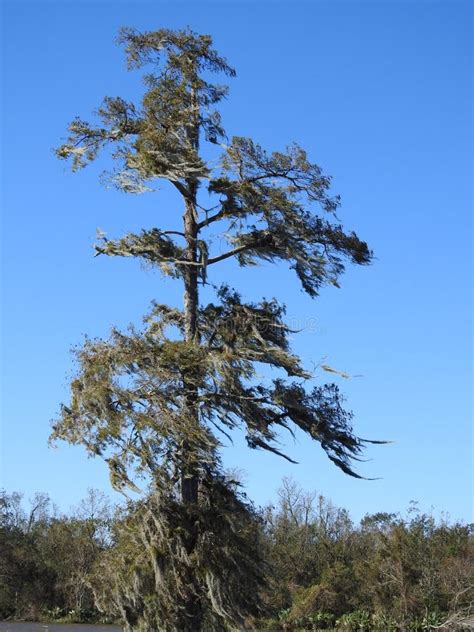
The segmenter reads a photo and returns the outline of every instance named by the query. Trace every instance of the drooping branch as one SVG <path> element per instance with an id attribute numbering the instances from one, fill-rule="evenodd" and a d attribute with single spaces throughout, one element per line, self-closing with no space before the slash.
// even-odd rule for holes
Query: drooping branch
<path id="1" fill-rule="evenodd" d="M 274 152 L 270 155 L 257 144 L 250 139 L 241 137 L 234 137 L 223 158 L 223 171 L 229 174 L 236 174 L 238 185 L 249 188 L 254 187 L 258 188 L 273 187 L 290 195 L 300 195 L 309 201 L 318 203 L 325 212 L 334 213 L 340 204 L 339 196 L 329 196 L 331 178 L 323 174 L 321 168 L 316 164 L 309 162 L 306 152 L 302 148 L 295 144 L 287 148 L 285 152 Z"/>
<path id="2" fill-rule="evenodd" d="M 203 265 L 202 260 L 196 261 L 185 259 L 185 248 L 177 245 L 168 235 L 173 234 L 184 236 L 181 231 L 163 231 L 155 228 L 150 230 L 144 230 L 137 234 L 131 233 L 118 240 L 111 240 L 101 235 L 101 243 L 95 245 L 96 255 L 103 254 L 110 256 L 139 257 L 153 265 L 157 265 L 165 274 L 176 277 L 182 276 L 182 267 L 191 266 L 202 269 Z M 198 242 L 201 249 L 205 247 L 202 242 Z"/>
<path id="3" fill-rule="evenodd" d="M 56 150 L 57 156 L 62 159 L 72 159 L 72 170 L 76 171 L 95 159 L 100 149 L 109 144 L 126 142 L 128 138 L 139 135 L 141 126 L 141 119 L 139 114 L 132 103 L 128 103 L 119 97 L 105 97 L 102 106 L 98 109 L 97 114 L 103 123 L 104 127 L 95 127 L 77 117 L 69 125 L 69 135 L 67 141 Z"/>
<path id="4" fill-rule="evenodd" d="M 210 304 L 201 310 L 200 323 L 203 339 L 214 361 L 218 363 L 217 354 L 246 362 L 256 361 L 283 369 L 289 375 L 307 379 L 311 375 L 302 368 L 299 358 L 290 352 L 288 337 L 292 332 L 283 320 L 286 309 L 275 300 L 269 301 L 265 300 L 257 304 L 242 302 L 240 295 L 226 286 L 222 286 L 218 293 L 222 301 L 220 305 Z"/>
<path id="5" fill-rule="evenodd" d="M 229 226 L 223 234 L 232 248 L 220 255 L 208 257 L 208 266 L 235 256 L 240 265 L 253 265 L 259 259 L 270 261 L 286 261 L 296 272 L 305 291 L 312 296 L 317 295 L 320 287 L 327 283 L 337 285 L 339 277 L 345 269 L 344 260 L 361 265 L 370 263 L 372 254 L 367 245 L 352 232 L 345 232 L 340 224 L 334 223 L 307 210 L 303 203 L 317 203 L 326 214 L 333 215 L 339 203 L 339 198 L 329 196 L 330 178 L 323 175 L 320 168 L 308 161 L 305 152 L 298 147 L 291 147 L 287 153 L 275 153 L 268 155 L 258 146 L 248 139 L 234 138 L 222 161 L 223 173 L 210 180 L 209 191 L 220 196 L 220 209 L 213 215 L 202 220 L 199 225 L 202 230 L 221 220 L 226 220 Z"/>

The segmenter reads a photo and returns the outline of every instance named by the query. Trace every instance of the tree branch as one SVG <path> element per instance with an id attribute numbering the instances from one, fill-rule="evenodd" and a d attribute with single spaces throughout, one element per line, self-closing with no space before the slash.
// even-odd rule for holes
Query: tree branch
<path id="1" fill-rule="evenodd" d="M 255 244 L 249 244 L 240 246 L 232 250 L 215 257 L 208 259 L 207 265 L 210 265 L 231 257 L 242 252 L 249 250 L 255 249 Z"/>
<path id="2" fill-rule="evenodd" d="M 226 210 L 222 209 L 220 211 L 212 216 L 208 217 L 200 222 L 198 225 L 198 230 L 200 230 L 205 227 L 216 221 L 225 217 L 225 211 Z"/>

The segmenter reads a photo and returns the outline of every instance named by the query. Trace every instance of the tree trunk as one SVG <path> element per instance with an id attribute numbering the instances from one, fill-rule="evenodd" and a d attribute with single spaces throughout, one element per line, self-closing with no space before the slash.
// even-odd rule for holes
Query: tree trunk
<path id="1" fill-rule="evenodd" d="M 198 295 L 198 272 L 197 259 L 197 238 L 198 234 L 197 215 L 197 193 L 199 181 L 191 177 L 187 181 L 187 197 L 185 198 L 184 231 L 186 242 L 186 252 L 185 259 L 191 263 L 185 267 L 184 278 L 184 299 L 185 341 L 199 343 L 199 334 L 197 326 L 197 319 L 199 302 Z M 190 86 L 191 101 L 190 124 L 187 129 L 188 141 L 197 154 L 199 150 L 199 133 L 200 125 L 199 106 L 195 86 L 195 80 L 197 76 L 197 69 L 193 59 L 189 59 L 195 76 Z M 193 457 L 189 468 L 184 466 L 181 476 L 181 489 L 182 501 L 187 504 L 196 504 L 198 500 L 198 477 Z M 186 404 L 186 413 L 190 424 L 199 424 L 198 397 L 197 389 L 191 386 L 186 389 L 186 379 L 184 379 L 185 390 L 189 391 L 185 394 Z M 185 442 L 183 448 L 183 460 L 187 462 L 187 447 Z"/>
<path id="2" fill-rule="evenodd" d="M 197 323 L 199 302 L 198 291 L 198 279 L 199 269 L 197 265 L 197 239 L 198 235 L 197 214 L 197 193 L 199 181 L 190 177 L 187 181 L 187 194 L 185 198 L 185 210 L 183 218 L 186 243 L 185 259 L 189 262 L 184 271 L 184 314 L 185 340 L 189 343 L 199 344 L 199 333 Z M 181 500 L 187 506 L 188 524 L 186 542 L 187 554 L 191 555 L 196 545 L 199 533 L 196 526 L 195 511 L 198 506 L 199 476 L 197 457 L 192 453 L 192 449 L 184 439 L 182 447 L 183 465 L 181 473 Z M 183 616 L 179 625 L 183 632 L 198 632 L 202 630 L 204 614 L 202 604 L 197 589 L 197 584 L 193 568 L 187 568 L 189 592 L 183 599 Z M 193 377 L 187 384 L 186 375 L 183 380 L 185 391 L 185 412 L 188 423 L 192 426 L 199 426 L 198 392 Z M 199 106 L 194 85 L 191 83 L 191 118 L 187 133 L 190 144 L 197 153 L 199 149 Z"/>
<path id="3" fill-rule="evenodd" d="M 182 446 L 183 465 L 180 476 L 181 480 L 181 499 L 188 509 L 188 524 L 186 538 L 187 555 L 191 555 L 196 545 L 198 536 L 195 515 L 198 503 L 199 476 L 197 459 L 185 439 Z M 197 325 L 198 305 L 198 266 L 189 264 L 184 271 L 184 301 L 185 341 L 192 343 L 199 343 L 199 334 Z M 179 623 L 180 629 L 184 632 L 199 632 L 203 625 L 203 608 L 199 595 L 195 589 L 197 583 L 193 568 L 187 568 L 186 584 L 190 587 L 188 593 L 183 599 L 182 617 Z M 184 217 L 184 229 L 187 243 L 186 254 L 186 260 L 193 263 L 197 262 L 197 245 L 196 196 L 197 185 L 193 185 L 191 189 L 192 193 L 191 199 L 187 199 Z M 187 385 L 184 375 L 185 401 L 185 412 L 188 423 L 192 425 L 199 425 L 198 392 L 191 379 Z"/>
<path id="4" fill-rule="evenodd" d="M 184 274 L 184 302 L 185 338 L 186 342 L 198 342 L 199 338 L 197 327 L 198 297 L 198 267 L 194 265 L 187 265 Z M 186 260 L 193 263 L 197 261 L 197 249 L 196 245 L 197 235 L 196 210 L 195 198 L 196 194 L 194 190 L 191 200 L 186 200 L 186 207 L 184 217 L 184 227 L 187 245 L 186 252 Z M 198 497 L 198 479 L 193 467 L 184 467 L 181 473 L 181 489 L 182 501 L 187 504 L 197 503 Z M 186 402 L 186 413 L 190 424 L 199 424 L 197 393 L 190 385 L 185 396 Z M 183 444 L 183 460 L 187 461 L 187 445 Z"/>

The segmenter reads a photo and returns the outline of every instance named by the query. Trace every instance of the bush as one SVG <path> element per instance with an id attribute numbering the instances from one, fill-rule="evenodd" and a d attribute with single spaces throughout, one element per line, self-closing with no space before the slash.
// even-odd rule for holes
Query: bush
<path id="1" fill-rule="evenodd" d="M 337 629 L 346 632 L 371 632 L 373 629 L 371 614 L 365 610 L 360 610 L 342 615 L 336 622 Z"/>

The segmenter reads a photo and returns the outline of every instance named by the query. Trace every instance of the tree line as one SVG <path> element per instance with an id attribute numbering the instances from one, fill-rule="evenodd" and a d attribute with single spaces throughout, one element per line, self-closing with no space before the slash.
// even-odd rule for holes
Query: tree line
<path id="1" fill-rule="evenodd" d="M 320 494 L 304 491 L 292 480 L 284 480 L 275 504 L 253 511 L 253 521 L 238 535 L 257 541 L 264 575 L 261 611 L 245 619 L 247 629 L 373 631 L 469 630 L 474 614 L 474 525 L 422 513 L 413 503 L 404 515 L 383 512 L 367 515 L 356 525 L 347 510 L 338 507 Z M 101 492 L 89 490 L 87 497 L 67 514 L 59 512 L 46 494 L 37 494 L 27 506 L 19 493 L 1 492 L 0 500 L 0 618 L 79 622 L 125 622 L 131 613 L 121 612 L 128 602 L 114 599 L 117 581 L 126 583 L 123 569 L 117 573 L 117 560 L 127 560 L 129 577 L 141 583 L 142 608 L 146 608 L 147 591 L 152 592 L 155 572 L 136 528 L 136 515 L 143 521 L 144 501 L 114 507 Z"/>

